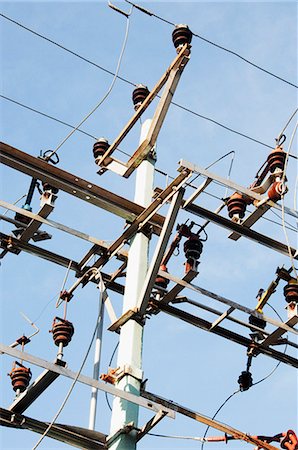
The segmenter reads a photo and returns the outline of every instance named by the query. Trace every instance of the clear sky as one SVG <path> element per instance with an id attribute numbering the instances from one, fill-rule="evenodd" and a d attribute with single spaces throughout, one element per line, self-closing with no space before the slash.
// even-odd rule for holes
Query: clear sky
<path id="1" fill-rule="evenodd" d="M 193 38 L 191 59 L 183 74 L 174 98 L 174 102 L 274 147 L 274 140 L 297 105 L 297 89 L 262 72 L 231 55 L 199 39 Z M 148 390 L 210 416 L 238 386 L 237 380 L 246 363 L 245 348 L 160 313 L 145 324 L 143 363 Z M 112 76 L 45 41 L 1 17 L 1 94 L 75 126 L 93 108 L 109 87 Z M 194 32 L 239 54 L 297 85 L 297 5 L 293 2 L 156 2 L 141 5 L 174 23 L 187 23 Z M 2 13 L 102 66 L 110 71 L 115 71 L 125 32 L 126 18 L 108 7 L 107 2 L 2 2 Z M 65 275 L 65 269 L 22 252 L 19 256 L 9 254 L 1 262 L 1 290 L 2 342 L 8 345 L 23 333 L 29 334 L 31 330 L 20 314 L 21 310 L 40 326 L 40 332 L 26 348 L 27 352 L 51 361 L 55 359 L 56 349 L 48 332 L 54 316 L 63 313 L 55 308 L 55 301 Z M 172 105 L 159 137 L 157 148 L 157 167 L 172 176 L 176 176 L 177 162 L 182 158 L 205 167 L 232 149 L 236 152 L 231 179 L 247 187 L 267 157 L 269 149 Z M 274 277 L 277 266 L 290 267 L 290 259 L 242 237 L 237 243 L 227 239 L 228 232 L 211 224 L 207 229 L 209 237 L 201 257 L 196 284 L 251 308 L 255 307 L 258 288 L 266 288 Z M 218 415 L 219 420 L 250 434 L 275 434 L 297 426 L 297 374 L 294 368 L 281 364 L 271 377 L 246 392 L 237 394 Z M 151 89 L 176 55 L 171 39 L 172 27 L 137 10 L 133 10 L 127 44 L 119 75 L 133 83 L 144 83 Z M 66 127 L 1 98 L 1 140 L 36 157 L 41 150 L 54 149 L 70 130 Z M 110 172 L 98 177 L 92 154 L 93 139 L 76 132 L 60 150 L 59 167 L 133 200 L 135 176 L 125 180 Z M 60 192 L 51 219 L 111 242 L 123 232 L 123 220 Z M 69 306 L 68 318 L 75 325 L 75 336 L 64 354 L 70 369 L 78 370 L 91 337 L 97 311 L 98 289 L 88 285 L 83 289 L 79 288 Z M 133 113 L 130 84 L 117 80 L 111 95 L 82 128 L 96 137 L 104 136 L 112 142 Z M 71 382 L 60 377 L 26 412 L 29 417 L 50 421 L 58 409 Z M 78 384 L 57 422 L 88 427 L 90 388 Z M 37 245 L 79 261 L 88 249 L 89 244 L 66 234 L 43 226 L 54 238 Z M 31 178 L 6 167 L 1 167 L 1 198 L 12 203 L 27 192 Z M 171 435 L 203 436 L 206 426 L 177 415 L 176 420 L 164 419 L 153 432 Z M 40 436 L 31 432 L 1 428 L 2 449 L 31 449 Z M 156 438 L 148 436 L 139 442 L 139 449 L 193 449 L 201 446 L 199 442 Z M 281 219 L 270 211 L 265 216 L 278 224 L 261 219 L 253 229 L 285 243 Z M 11 370 L 12 358 L 1 356 L 1 406 L 8 407 L 14 396 L 7 373 Z M 275 360 L 261 355 L 253 361 L 252 374 L 255 382 L 264 377 L 277 365 Z M 101 372 L 105 372 L 118 337 L 106 330 L 110 323 L 106 317 Z M 109 434 L 110 413 L 104 395 L 99 393 L 97 430 Z M 216 197 L 202 194 L 198 204 L 213 210 L 218 206 L 225 191 L 222 186 L 215 185 L 207 190 Z M 296 159 L 290 158 L 288 172 L 289 191 L 285 200 L 286 206 L 293 207 L 295 178 L 297 173 Z M 140 128 L 139 123 L 120 147 L 131 155 L 136 150 Z M 282 283 L 269 301 L 286 321 Z M 182 278 L 184 257 L 182 249 L 169 265 L 169 271 Z M 66 449 L 71 447 L 46 437 L 39 448 Z M 231 160 L 227 158 L 211 169 L 226 178 Z M 184 291 L 190 298 L 224 310 L 218 303 L 188 291 Z M 121 296 L 110 293 L 117 315 L 121 313 Z M 178 223 L 189 219 L 202 223 L 200 219 L 180 212 Z M 155 186 L 165 187 L 167 179 L 156 173 Z M 92 376 L 92 351 L 83 373 Z M 246 448 L 247 444 L 236 442 L 227 444 L 234 449 Z M 140 411 L 140 425 L 149 418 L 148 412 Z M 294 247 L 297 240 L 295 234 L 288 230 L 289 240 Z M 3 232 L 10 233 L 13 226 L 2 221 Z M 33 203 L 33 211 L 38 212 L 39 200 L 36 192 Z M 206 444 L 206 448 L 223 449 L 223 444 Z M 292 122 L 287 131 L 286 150 L 293 128 Z M 31 367 L 34 379 L 42 371 L 36 367 Z M 264 313 L 275 319 L 274 311 L 267 307 Z M 148 119 L 154 110 L 155 102 L 144 115 Z M 124 2 L 116 4 L 127 12 L 130 6 Z M 104 269 L 111 273 L 116 266 L 112 262 Z M 72 273 L 66 282 L 69 288 L 75 279 Z M 193 314 L 204 314 L 198 309 L 186 307 Z M 295 350 L 288 348 L 287 353 L 295 356 Z M 151 255 L 157 241 L 153 237 Z M 211 436 L 221 433 L 210 429 Z M 296 153 L 296 140 L 291 152 Z M 205 314 L 208 321 L 215 318 Z M 236 314 L 241 319 L 247 316 Z"/>

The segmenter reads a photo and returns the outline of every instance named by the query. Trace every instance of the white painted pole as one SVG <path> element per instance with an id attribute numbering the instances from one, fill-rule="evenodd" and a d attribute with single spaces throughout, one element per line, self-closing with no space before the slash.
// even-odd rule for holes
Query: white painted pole
<path id="1" fill-rule="evenodd" d="M 100 282 L 100 293 L 99 308 L 99 312 L 95 345 L 94 361 L 93 374 L 93 379 L 99 380 L 100 362 L 102 343 L 103 326 L 104 314 L 103 289 L 103 284 L 104 283 Z M 97 403 L 98 389 L 93 387 L 91 391 L 90 409 L 89 416 L 89 430 L 95 430 Z"/>
<path id="2" fill-rule="evenodd" d="M 123 304 L 123 313 L 130 309 L 136 307 L 145 279 L 148 268 L 149 239 L 141 232 L 135 235 L 131 242 L 128 259 L 125 289 Z M 117 367 L 122 367 L 127 364 L 136 369 L 141 369 L 142 365 L 142 350 L 143 326 L 138 323 L 134 320 L 130 320 L 121 327 L 118 355 Z M 154 170 L 154 160 L 149 159 L 143 161 L 136 171 L 136 181 L 134 202 L 146 207 L 152 202 Z M 110 436 L 114 434 L 128 423 L 133 422 L 134 426 L 138 426 L 138 418 L 139 406 L 115 396 L 113 404 L 111 423 Z M 108 447 L 113 450 L 134 450 L 136 447 L 136 436 L 134 432 L 129 434 L 122 434 Z M 117 387 L 121 389 L 138 395 L 140 391 L 140 381 L 130 375 L 126 375 L 119 382 Z M 141 132 L 140 143 L 145 139 L 150 128 L 151 120 L 146 120 L 142 126 Z"/>

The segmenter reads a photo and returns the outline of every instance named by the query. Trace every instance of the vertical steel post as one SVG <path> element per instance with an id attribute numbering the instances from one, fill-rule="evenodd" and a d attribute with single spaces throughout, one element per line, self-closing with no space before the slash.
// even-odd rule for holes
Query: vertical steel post
<path id="1" fill-rule="evenodd" d="M 97 330 L 95 344 L 94 362 L 93 373 L 93 379 L 99 380 L 100 363 L 102 343 L 103 326 L 104 314 L 104 308 L 103 293 L 104 287 L 101 279 L 99 286 L 100 290 L 99 307 L 99 312 L 97 326 Z M 95 430 L 96 414 L 97 404 L 98 388 L 92 388 L 91 393 L 90 405 L 89 416 L 89 430 Z"/>
<path id="2" fill-rule="evenodd" d="M 129 252 L 127 270 L 125 290 L 123 302 L 123 312 L 136 307 L 139 299 L 148 268 L 148 260 L 149 238 L 140 232 L 132 239 Z M 136 369 L 141 369 L 142 365 L 142 350 L 143 326 L 134 320 L 130 320 L 121 327 L 117 366 L 122 367 L 127 364 Z M 154 170 L 154 165 L 155 161 L 151 158 L 143 161 L 136 171 L 136 175 L 135 196 L 134 201 L 142 206 L 146 207 L 152 202 Z M 136 427 L 138 424 L 138 405 L 133 404 L 125 400 L 115 397 L 113 404 L 110 435 L 111 436 L 124 427 L 127 423 L 133 422 Z M 108 447 L 113 450 L 134 450 L 136 447 L 136 433 L 122 434 Z M 138 395 L 140 391 L 140 381 L 130 375 L 125 375 L 119 382 L 117 387 L 124 390 Z M 141 132 L 140 143 L 144 142 L 151 124 L 151 120 L 146 120 L 142 126 Z"/>

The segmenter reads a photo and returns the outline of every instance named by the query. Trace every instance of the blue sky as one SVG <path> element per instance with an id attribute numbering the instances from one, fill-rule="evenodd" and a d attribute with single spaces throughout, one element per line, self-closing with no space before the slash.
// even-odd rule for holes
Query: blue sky
<path id="1" fill-rule="evenodd" d="M 174 98 L 175 102 L 271 145 L 297 105 L 296 89 L 265 74 L 234 57 L 198 39 L 193 39 L 191 59 L 184 72 Z M 237 380 L 246 363 L 246 349 L 159 313 L 147 322 L 144 337 L 144 368 L 149 390 L 211 416 L 228 395 L 237 389 Z M 77 124 L 94 106 L 107 90 L 113 77 L 1 18 L 1 94 L 72 124 Z M 187 23 L 193 31 L 239 53 L 267 69 L 297 84 L 297 5 L 292 2 L 143 2 L 144 7 L 175 23 Z M 115 70 L 125 31 L 125 18 L 108 8 L 107 2 L 10 2 L 2 2 L 2 13 L 45 35 L 111 71 Z M 18 311 L 22 311 L 34 320 L 43 312 L 37 323 L 41 331 L 26 348 L 28 352 L 52 361 L 56 351 L 48 332 L 56 312 L 54 300 L 44 309 L 59 291 L 65 274 L 64 269 L 23 253 L 17 257 L 9 254 L 2 262 L 2 341 L 9 344 L 22 334 L 31 332 Z M 205 167 L 232 149 L 236 153 L 231 179 L 247 187 L 267 156 L 269 149 L 172 106 L 166 119 L 157 144 L 157 167 L 175 177 L 178 160 L 182 158 Z M 274 277 L 276 266 L 290 266 L 289 259 L 243 238 L 236 243 L 227 239 L 228 232 L 210 224 L 196 283 L 246 306 L 254 308 L 259 287 L 266 288 Z M 294 368 L 281 364 L 272 377 L 248 391 L 234 396 L 217 418 L 240 430 L 254 434 L 274 434 L 297 426 L 297 376 Z M 131 19 L 129 37 L 119 75 L 135 83 L 144 83 L 151 89 L 176 55 L 170 36 L 173 28 L 134 9 Z M 2 99 L 1 104 L 1 140 L 36 157 L 41 150 L 54 149 L 70 130 L 63 126 Z M 123 220 L 60 192 L 51 218 L 107 241 L 114 241 L 123 230 Z M 134 176 L 125 181 L 113 173 L 97 176 L 92 152 L 93 140 L 77 132 L 60 150 L 60 167 L 133 200 Z M 79 367 L 93 330 L 99 292 L 90 285 L 78 289 L 69 307 L 69 318 L 77 330 L 64 355 L 72 370 Z M 106 102 L 82 127 L 86 132 L 113 140 L 133 113 L 131 98 L 132 86 L 118 80 Z M 49 421 L 58 409 L 71 381 L 60 378 L 25 412 L 28 416 Z M 87 427 L 90 391 L 78 384 L 58 421 Z M 43 226 L 54 238 L 39 245 L 78 261 L 90 247 L 87 243 Z M 12 203 L 28 190 L 30 178 L 3 166 L 1 198 Z M 178 415 L 176 420 L 165 419 L 156 429 L 156 433 L 202 436 L 206 427 Z M 31 449 L 39 436 L 27 431 L 15 431 L 2 428 L 2 447 L 6 449 Z M 139 444 L 139 449 L 190 449 L 198 447 L 198 443 L 145 437 Z M 14 397 L 7 374 L 11 367 L 12 359 L 2 355 L 1 383 L 2 405 L 7 407 Z M 278 222 L 259 221 L 255 229 L 285 243 L 280 219 L 269 212 L 266 217 Z M 252 370 L 254 381 L 264 377 L 277 363 L 272 359 L 261 355 L 253 361 Z M 97 426 L 99 431 L 109 433 L 110 415 L 104 396 L 100 393 Z M 117 339 L 114 334 L 105 330 L 101 371 L 105 372 Z M 290 158 L 288 172 L 289 191 L 285 201 L 287 206 L 293 207 L 296 161 Z M 131 154 L 136 149 L 140 128 L 139 124 L 121 145 L 121 149 Z M 270 301 L 285 320 L 286 314 L 281 285 Z M 183 251 L 169 266 L 169 270 L 178 277 L 183 275 Z M 46 438 L 39 448 L 64 449 L 71 447 Z M 199 204 L 214 210 L 220 201 L 203 194 Z M 226 177 L 230 161 L 225 159 L 211 170 Z M 218 308 L 217 304 L 185 290 L 189 297 Z M 224 187 L 215 185 L 207 191 L 221 198 L 224 194 Z M 110 293 L 118 315 L 121 311 L 121 296 Z M 167 179 L 156 173 L 155 186 L 164 187 Z M 82 372 L 91 375 L 93 355 Z M 243 449 L 246 443 L 229 443 L 230 448 Z M 292 246 L 296 244 L 295 233 L 288 232 Z M 143 410 L 140 416 L 140 425 L 149 417 Z M 39 199 L 35 194 L 33 210 L 38 211 Z M 31 367 L 34 379 L 41 372 L 37 367 Z M 11 226 L 2 222 L 4 232 L 10 233 Z M 191 217 L 181 212 L 179 223 Z M 122 2 L 116 4 L 127 11 L 129 6 Z M 225 448 L 219 444 L 208 444 L 215 449 Z M 66 285 L 71 285 L 75 278 L 71 274 Z M 155 102 L 144 116 L 152 114 Z M 274 313 L 268 308 L 265 313 L 274 318 Z M 288 130 L 288 143 L 293 127 L 292 123 Z M 111 262 L 106 271 L 112 271 L 115 266 Z"/>

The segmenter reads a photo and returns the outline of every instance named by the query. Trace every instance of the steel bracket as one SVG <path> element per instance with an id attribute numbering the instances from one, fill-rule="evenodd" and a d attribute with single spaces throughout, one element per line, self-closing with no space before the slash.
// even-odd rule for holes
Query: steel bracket
<path id="1" fill-rule="evenodd" d="M 109 448 L 113 442 L 114 443 L 121 435 L 130 433 L 134 430 L 136 434 L 136 429 L 134 425 L 134 422 L 130 422 L 122 428 L 117 431 L 112 435 L 109 435 L 106 440 L 105 444 L 107 449 L 108 448 Z"/>

